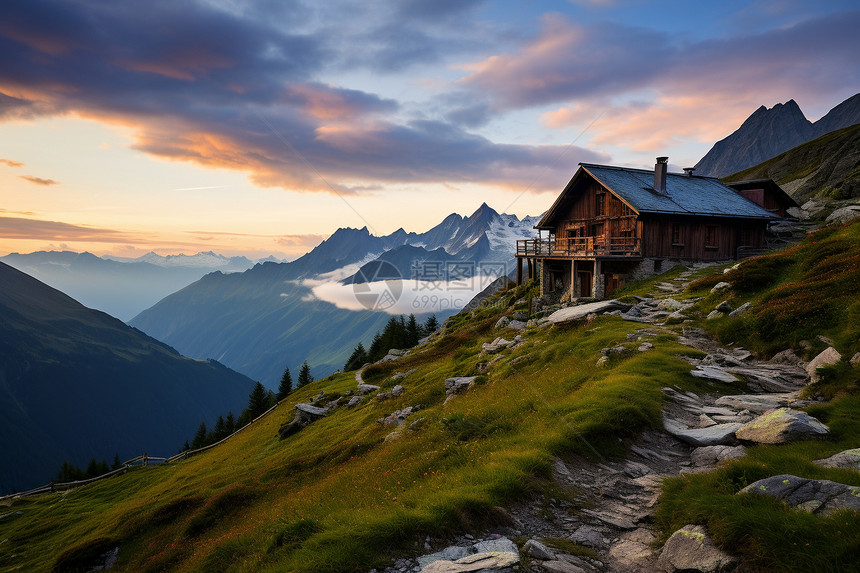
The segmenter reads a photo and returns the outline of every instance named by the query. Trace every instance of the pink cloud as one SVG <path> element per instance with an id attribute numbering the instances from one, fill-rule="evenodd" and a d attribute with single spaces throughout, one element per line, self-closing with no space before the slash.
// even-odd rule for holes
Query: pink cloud
<path id="1" fill-rule="evenodd" d="M 22 175 L 18 177 L 40 186 L 49 186 L 59 184 L 59 182 L 55 180 L 47 178 L 42 178 L 34 176 L 28 175 Z"/>
<path id="2" fill-rule="evenodd" d="M 25 165 L 21 162 L 7 159 L 4 159 L 0 158 L 0 163 L 13 168 L 23 167 Z"/>

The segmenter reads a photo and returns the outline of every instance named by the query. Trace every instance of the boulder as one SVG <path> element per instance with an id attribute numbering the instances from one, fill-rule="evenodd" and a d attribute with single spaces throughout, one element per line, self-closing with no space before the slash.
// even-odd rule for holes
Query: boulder
<path id="1" fill-rule="evenodd" d="M 739 428 L 735 434 L 738 439 L 766 444 L 780 444 L 823 436 L 829 432 L 828 428 L 815 418 L 804 412 L 784 407 L 768 411 Z"/>
<path id="2" fill-rule="evenodd" d="M 313 422 L 326 415 L 327 409 L 318 407 L 307 403 L 300 403 L 295 406 L 295 415 L 292 421 L 284 424 L 279 428 L 278 433 L 280 439 L 284 439 L 294 434 Z"/>
<path id="3" fill-rule="evenodd" d="M 605 300 L 564 308 L 556 311 L 547 317 L 550 322 L 556 324 L 576 320 L 587 319 L 588 315 L 611 311 L 617 309 L 623 312 L 628 310 L 631 306 L 616 300 Z"/>
<path id="4" fill-rule="evenodd" d="M 710 292 L 713 293 L 723 290 L 727 288 L 731 287 L 731 284 L 727 282 L 723 281 L 716 283 L 712 288 Z"/>
<path id="5" fill-rule="evenodd" d="M 376 385 L 366 384 L 358 384 L 357 389 L 358 394 L 363 395 L 378 391 L 380 387 Z"/>
<path id="6" fill-rule="evenodd" d="M 519 321 L 527 321 L 529 320 L 529 316 L 527 312 L 525 311 L 517 311 L 512 314 L 512 320 Z"/>
<path id="7" fill-rule="evenodd" d="M 353 407 L 357 405 L 361 402 L 361 397 L 359 396 L 354 396 L 352 397 L 351 397 L 347 405 L 349 407 Z"/>
<path id="8" fill-rule="evenodd" d="M 717 310 L 713 310 L 707 315 L 706 320 L 711 320 L 720 318 L 724 316 L 725 316 L 723 312 Z"/>
<path id="9" fill-rule="evenodd" d="M 817 370 L 819 367 L 837 364 L 842 358 L 841 354 L 831 346 L 830 346 L 812 359 L 806 366 L 806 370 L 810 377 L 813 383 L 819 381 L 819 377 Z"/>
<path id="10" fill-rule="evenodd" d="M 739 423 L 730 423 L 718 424 L 705 428 L 685 428 L 680 424 L 672 420 L 664 419 L 664 427 L 666 432 L 687 443 L 696 446 L 707 446 L 722 445 L 736 443 L 735 436 L 735 432 L 743 425 Z"/>
<path id="11" fill-rule="evenodd" d="M 724 460 L 739 458 L 746 455 L 744 446 L 734 446 L 719 445 L 715 446 L 697 447 L 691 453 L 691 461 L 694 467 L 707 467 L 716 465 Z"/>
<path id="12" fill-rule="evenodd" d="M 523 551 L 531 557 L 537 559 L 544 561 L 548 561 L 555 560 L 556 558 L 555 554 L 543 544 L 533 539 L 529 539 L 523 546 Z"/>
<path id="13" fill-rule="evenodd" d="M 833 224 L 838 225 L 846 223 L 860 216 L 860 205 L 850 205 L 835 210 L 824 220 L 828 224 Z"/>
<path id="14" fill-rule="evenodd" d="M 742 410 L 747 410 L 757 413 L 763 413 L 768 411 L 788 404 L 796 398 L 795 393 L 779 393 L 775 394 L 749 395 L 733 395 L 723 396 L 717 399 L 715 403 L 718 406 L 726 406 Z"/>
<path id="15" fill-rule="evenodd" d="M 497 322 L 495 323 L 494 328 L 497 329 L 503 329 L 508 327 L 511 321 L 512 320 L 508 317 L 504 316 L 500 318 L 499 318 Z"/>
<path id="16" fill-rule="evenodd" d="M 398 397 L 402 395 L 404 391 L 404 390 L 403 386 L 398 384 L 393 387 L 391 391 L 391 395 L 394 397 Z"/>
<path id="17" fill-rule="evenodd" d="M 672 312 L 680 310 L 684 307 L 684 304 L 672 298 L 666 298 L 659 301 L 657 305 L 659 309 L 666 310 Z"/>
<path id="18" fill-rule="evenodd" d="M 441 551 L 431 554 L 418 557 L 417 560 L 419 566 L 424 567 L 436 561 L 444 560 L 447 561 L 454 561 L 472 554 L 471 548 L 458 546 L 449 546 Z"/>
<path id="19" fill-rule="evenodd" d="M 739 381 L 739 379 L 722 368 L 715 366 L 708 366 L 700 365 L 690 372 L 694 377 L 713 380 L 726 383 L 731 383 Z"/>
<path id="20" fill-rule="evenodd" d="M 477 553 L 460 558 L 453 561 L 447 560 L 438 560 L 431 563 L 421 569 L 421 573 L 463 573 L 478 572 L 485 573 L 505 571 L 519 563 L 519 554 L 510 552 L 494 552 L 490 553 Z"/>
<path id="21" fill-rule="evenodd" d="M 609 360 L 608 356 L 603 355 L 605 356 L 602 356 L 597 360 L 596 365 L 597 367 L 602 368 L 607 364 Z"/>
<path id="22" fill-rule="evenodd" d="M 658 569 L 670 573 L 677 571 L 709 573 L 718 573 L 733 570 L 737 565 L 737 559 L 716 547 L 704 528 L 698 525 L 687 525 L 672 534 L 663 547 L 656 564 Z"/>
<path id="23" fill-rule="evenodd" d="M 852 367 L 856 367 L 856 366 L 860 365 L 860 352 L 857 352 L 850 360 L 849 362 Z"/>
<path id="24" fill-rule="evenodd" d="M 378 419 L 377 422 L 386 425 L 403 425 L 407 417 L 420 409 L 419 405 L 406 407 L 400 410 L 397 410 L 385 417 Z"/>
<path id="25" fill-rule="evenodd" d="M 450 396 L 451 395 L 458 394 L 468 389 L 475 380 L 476 376 L 471 376 L 469 377 L 453 377 L 445 380 L 445 384 L 446 394 Z"/>
<path id="26" fill-rule="evenodd" d="M 644 352 L 654 348 L 653 344 L 649 342 L 644 342 L 636 349 L 640 352 Z"/>
<path id="27" fill-rule="evenodd" d="M 607 547 L 609 542 L 600 531 L 589 525 L 582 525 L 569 536 L 571 540 L 581 545 L 592 548 L 599 549 L 603 549 Z"/>
<path id="28" fill-rule="evenodd" d="M 590 573 L 591 569 L 587 570 L 572 563 L 560 560 L 553 560 L 549 561 L 544 561 L 541 565 L 542 569 L 550 573 Z"/>
<path id="29" fill-rule="evenodd" d="M 511 320 L 508 325 L 508 328 L 511 328 L 517 330 L 524 330 L 528 324 L 524 321 L 514 320 Z"/>
<path id="30" fill-rule="evenodd" d="M 802 361 L 795 353 L 792 349 L 786 349 L 776 354 L 771 358 L 769 362 L 773 364 L 797 365 Z"/>
<path id="31" fill-rule="evenodd" d="M 730 313 L 733 309 L 733 307 L 725 300 L 715 307 L 715 310 L 724 313 Z"/>
<path id="32" fill-rule="evenodd" d="M 841 452 L 827 458 L 813 461 L 813 463 L 823 467 L 833 468 L 850 469 L 860 471 L 860 448 L 856 448 Z"/>
<path id="33" fill-rule="evenodd" d="M 742 489 L 739 493 L 766 495 L 778 498 L 784 501 L 789 505 L 812 513 L 826 515 L 842 509 L 860 511 L 860 487 L 843 484 L 826 480 L 816 480 L 803 478 L 788 474 L 783 474 L 759 480 Z"/>
<path id="34" fill-rule="evenodd" d="M 744 313 L 750 309 L 753 305 L 749 302 L 745 302 L 736 309 L 729 312 L 729 317 L 733 318 L 738 316 Z"/>
<path id="35" fill-rule="evenodd" d="M 506 537 L 500 537 L 496 539 L 490 539 L 478 542 L 473 545 L 473 550 L 478 553 L 520 553 L 515 543 Z"/>

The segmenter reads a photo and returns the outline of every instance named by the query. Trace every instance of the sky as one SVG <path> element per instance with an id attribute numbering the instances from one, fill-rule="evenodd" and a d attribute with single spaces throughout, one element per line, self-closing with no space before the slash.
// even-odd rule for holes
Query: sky
<path id="1" fill-rule="evenodd" d="M 668 155 L 671 170 L 694 165 L 716 141 L 733 132 L 755 109 L 795 99 L 811 121 L 860 90 L 860 13 L 854 1 L 759 0 L 710 2 L 623 0 L 492 1 L 464 0 L 340 1 L 311 0 L 89 1 L 4 0 L 0 24 L 0 253 L 69 250 L 129 256 L 213 251 L 229 255 L 297 257 L 341 227 L 367 227 L 373 234 L 427 230 L 453 211 L 467 216 L 484 201 L 500 212 L 535 216 L 548 208 L 582 161 L 651 168 L 657 155 Z"/>

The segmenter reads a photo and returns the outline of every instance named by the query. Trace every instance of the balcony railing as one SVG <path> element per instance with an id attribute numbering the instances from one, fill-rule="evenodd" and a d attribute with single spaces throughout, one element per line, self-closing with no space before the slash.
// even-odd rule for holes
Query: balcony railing
<path id="1" fill-rule="evenodd" d="M 533 257 L 548 256 L 562 257 L 587 256 L 641 256 L 640 241 L 639 237 L 611 237 L 598 236 L 594 237 L 581 237 L 517 240 L 517 256 Z"/>

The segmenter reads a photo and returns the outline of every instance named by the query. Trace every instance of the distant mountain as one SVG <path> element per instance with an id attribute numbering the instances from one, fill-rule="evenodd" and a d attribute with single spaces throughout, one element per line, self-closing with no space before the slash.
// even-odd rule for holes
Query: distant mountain
<path id="1" fill-rule="evenodd" d="M 534 236 L 536 218 L 499 214 L 485 204 L 468 217 L 453 214 L 425 233 L 409 233 L 401 229 L 382 237 L 372 236 L 367 229 L 339 229 L 313 250 L 292 262 L 259 264 L 244 273 L 230 274 L 213 273 L 162 300 L 133 319 L 130 324 L 175 347 L 187 355 L 200 358 L 212 357 L 274 388 L 285 366 L 294 370 L 307 358 L 315 376 L 327 375 L 342 367 L 358 341 L 367 343 L 389 318 L 384 312 L 348 310 L 318 299 L 311 290 L 313 286 L 325 283 L 343 289 L 345 285 L 365 283 L 361 276 L 375 276 L 374 270 L 384 261 L 393 265 L 404 279 L 441 280 L 433 276 L 415 276 L 414 271 L 425 263 L 442 266 L 443 279 L 448 278 L 446 264 L 451 262 L 465 263 L 478 271 L 486 264 L 506 274 L 511 272 L 516 239 Z M 459 310 L 454 308 L 437 314 L 440 319 Z"/>
<path id="2" fill-rule="evenodd" d="M 860 124 L 830 132 L 830 133 L 794 148 L 758 165 L 723 178 L 726 182 L 766 178 L 774 180 L 800 204 L 812 197 L 823 196 L 833 199 L 848 199 L 860 196 Z"/>
<path id="3" fill-rule="evenodd" d="M 753 166 L 799 145 L 821 136 L 834 130 L 860 123 L 860 93 L 835 107 L 817 122 L 813 123 L 806 118 L 795 101 L 790 100 L 784 104 L 778 104 L 768 110 L 764 105 L 757 110 L 742 124 L 740 128 L 724 139 L 716 143 L 712 148 L 696 165 L 697 174 L 702 175 L 722 177 Z"/>
<path id="4" fill-rule="evenodd" d="M 147 452 L 151 455 L 173 455 L 194 432 L 202 420 L 212 423 L 217 416 L 231 410 L 237 413 L 246 405 L 253 381 L 215 362 L 191 359 L 102 312 L 86 308 L 68 296 L 7 265 L 0 262 L 0 448 L 4 456 L 0 469 L 0 494 L 36 486 L 53 479 L 65 459 L 84 466 L 91 458 L 112 460 L 116 452 L 124 459 Z"/>
<path id="5" fill-rule="evenodd" d="M 86 306 L 100 310 L 127 321 L 165 296 L 186 286 L 211 271 L 240 272 L 252 267 L 254 263 L 244 257 L 226 257 L 210 252 L 193 255 L 175 255 L 161 256 L 152 252 L 137 258 L 126 258 L 106 256 L 101 258 L 89 253 L 42 251 L 28 254 L 13 253 L 0 258 L 4 262 L 71 296 Z"/>

